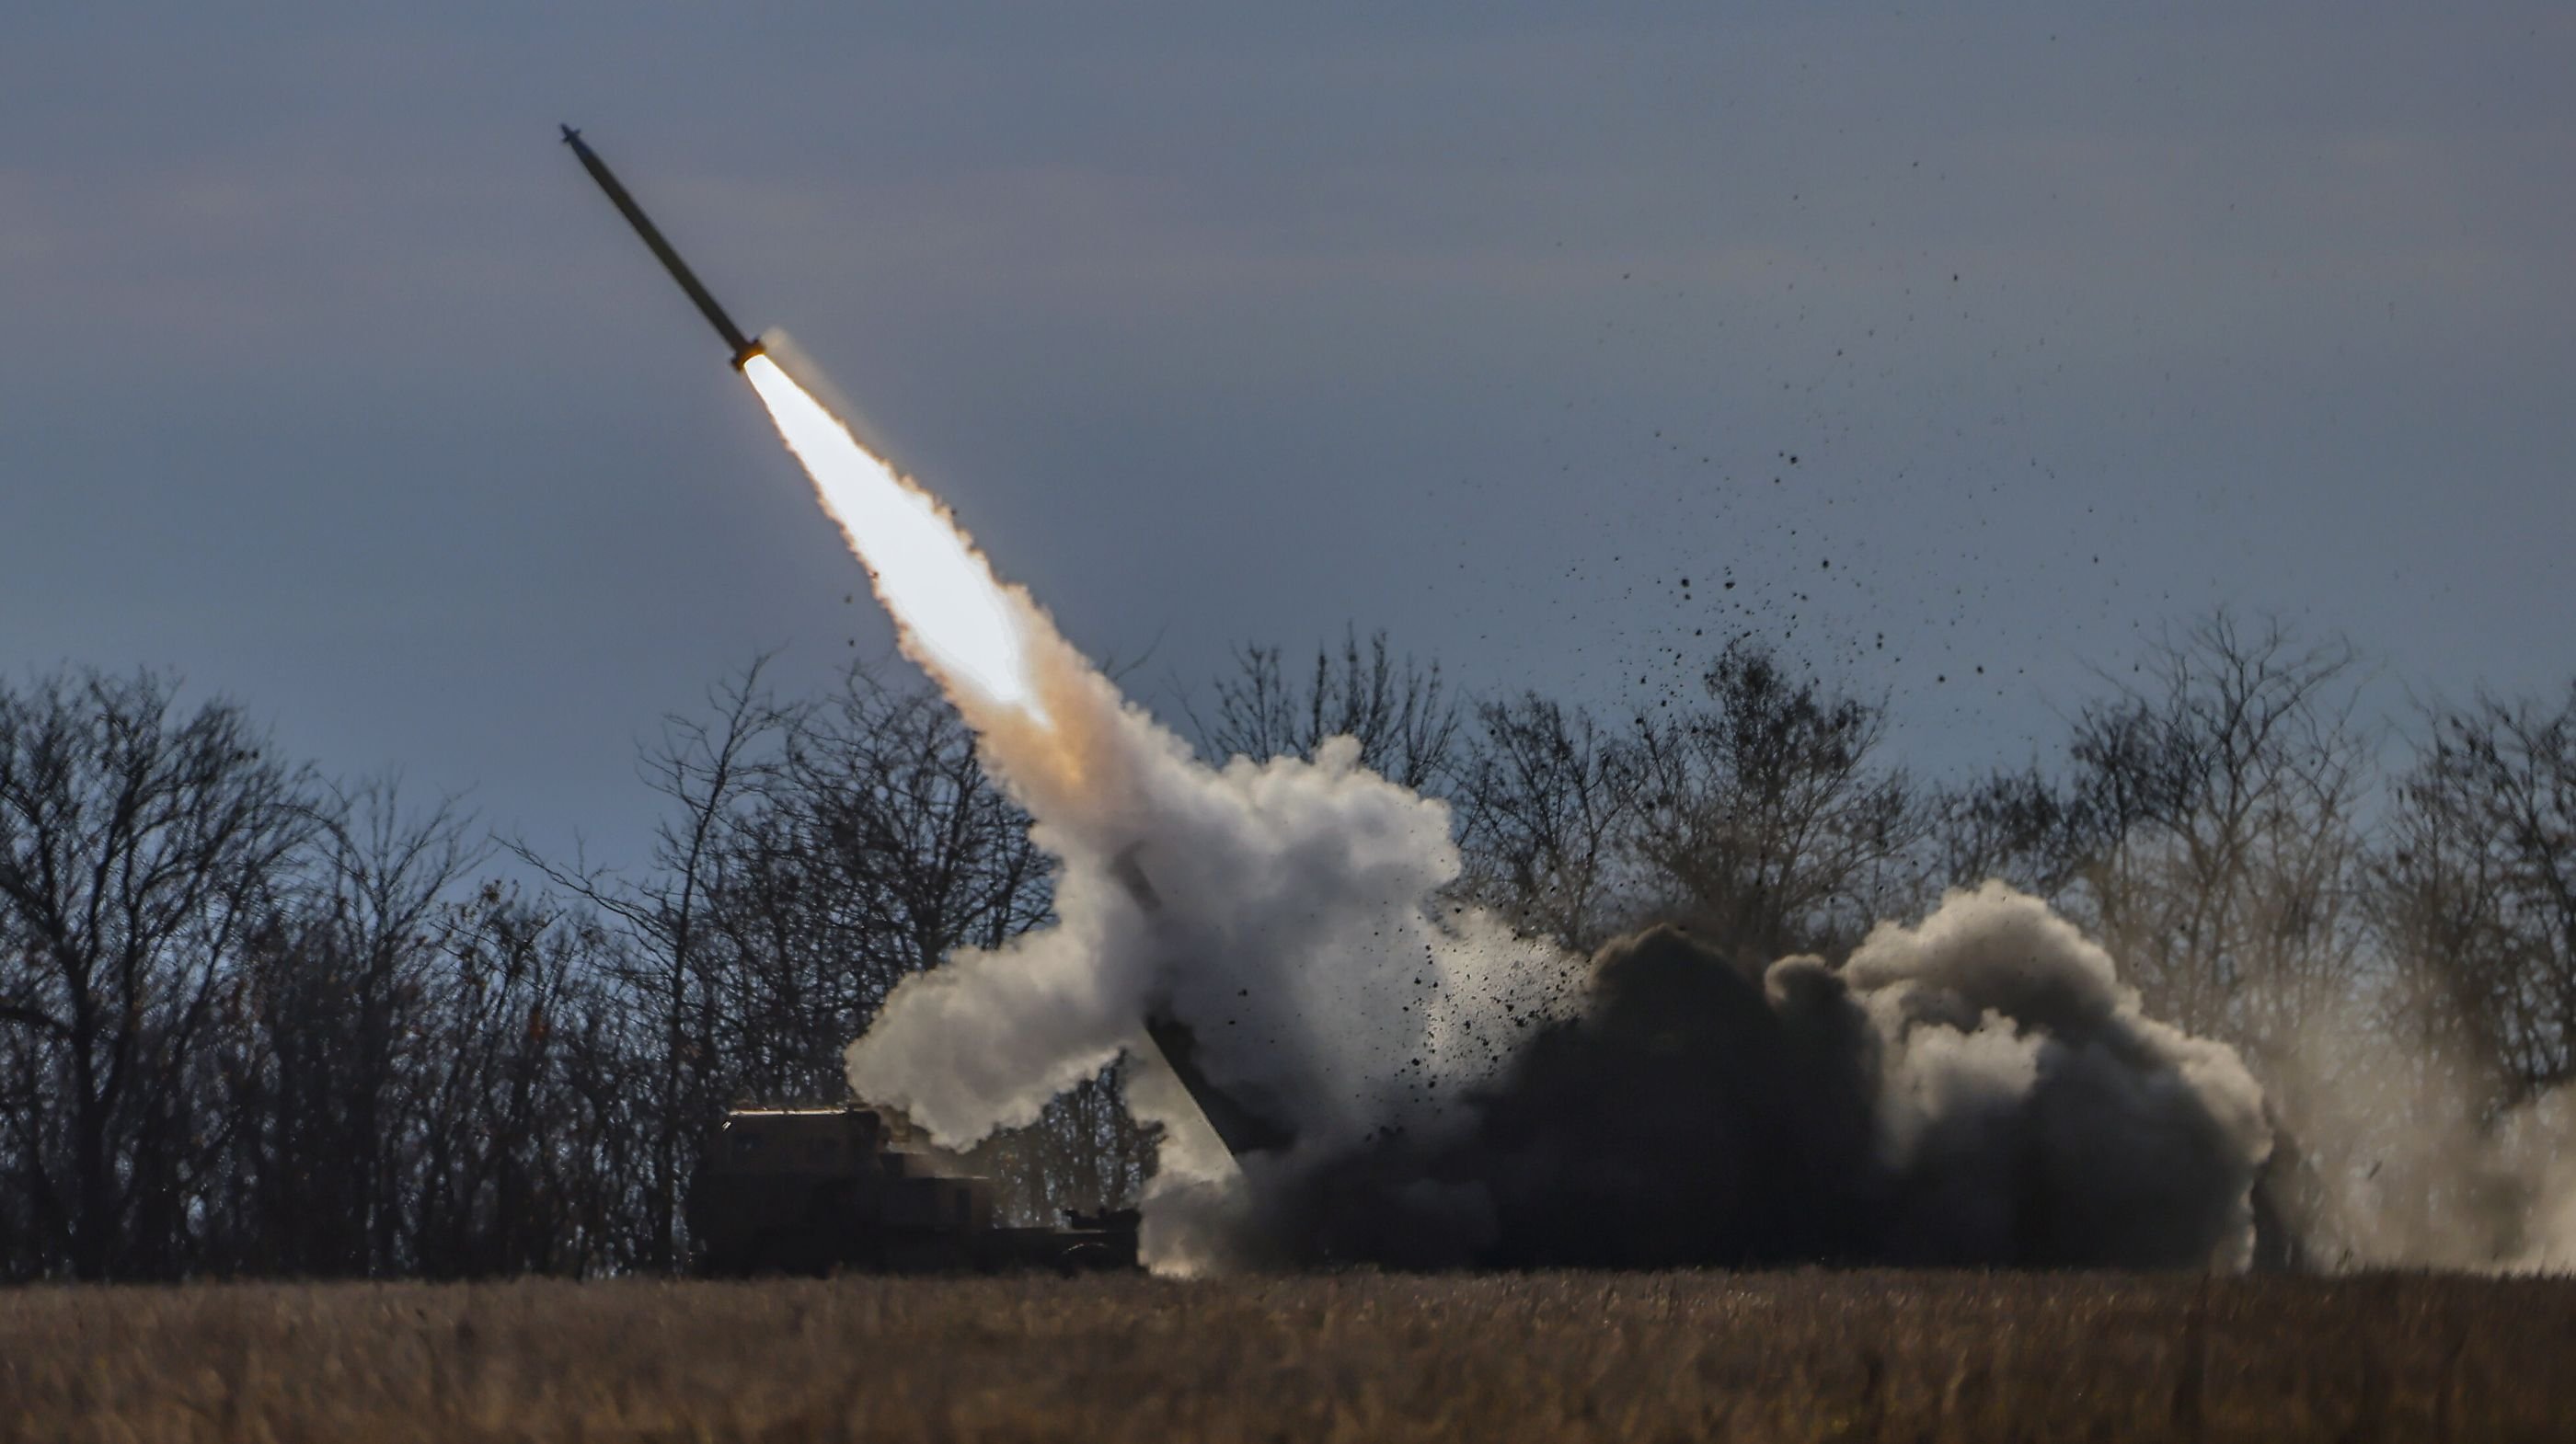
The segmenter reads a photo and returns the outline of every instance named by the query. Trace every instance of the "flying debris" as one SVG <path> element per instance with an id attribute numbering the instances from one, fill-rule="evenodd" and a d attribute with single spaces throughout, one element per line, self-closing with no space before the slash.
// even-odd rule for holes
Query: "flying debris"
<path id="1" fill-rule="evenodd" d="M 734 369 L 742 370 L 750 359 L 763 353 L 762 344 L 746 337 L 698 279 L 595 152 L 581 138 L 579 131 L 567 124 L 561 127 L 563 141 L 571 147 L 585 168 L 728 345 Z"/>

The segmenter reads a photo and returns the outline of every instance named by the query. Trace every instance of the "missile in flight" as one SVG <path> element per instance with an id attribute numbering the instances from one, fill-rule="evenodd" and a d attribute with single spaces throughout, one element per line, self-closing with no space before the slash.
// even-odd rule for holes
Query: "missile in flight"
<path id="1" fill-rule="evenodd" d="M 561 126 L 563 140 L 656 257 L 726 342 L 734 369 L 739 370 L 763 349 L 758 341 L 747 338 L 689 268 L 596 153 L 584 142 L 578 130 L 568 124 Z"/>

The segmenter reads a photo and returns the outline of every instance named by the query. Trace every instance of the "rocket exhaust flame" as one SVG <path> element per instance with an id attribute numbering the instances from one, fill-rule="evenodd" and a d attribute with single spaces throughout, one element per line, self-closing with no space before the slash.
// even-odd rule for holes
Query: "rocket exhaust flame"
<path id="1" fill-rule="evenodd" d="M 988 564 L 940 503 L 859 444 L 847 428 L 767 355 L 754 351 L 741 368 L 766 406 L 782 437 L 813 479 L 819 499 L 871 576 L 878 594 L 902 628 L 917 660 L 955 691 L 1018 711 L 1043 725 L 1047 719 L 1031 673 L 1029 652 L 1014 605 Z"/>

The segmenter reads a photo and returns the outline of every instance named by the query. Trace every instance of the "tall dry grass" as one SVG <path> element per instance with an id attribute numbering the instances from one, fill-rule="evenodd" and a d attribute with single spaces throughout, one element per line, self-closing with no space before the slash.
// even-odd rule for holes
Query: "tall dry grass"
<path id="1" fill-rule="evenodd" d="M 189 1441 L 1054 1439 L 1165 1440 L 2557 1440 L 2576 1436 L 2576 1283 L 2422 1276 L 2340 1279 L 1807 1272 L 1423 1277 L 1353 1274 L 1186 1283 L 1130 1278 L 674 1283 L 33 1288 L 0 1294 L 0 1441 Z"/>

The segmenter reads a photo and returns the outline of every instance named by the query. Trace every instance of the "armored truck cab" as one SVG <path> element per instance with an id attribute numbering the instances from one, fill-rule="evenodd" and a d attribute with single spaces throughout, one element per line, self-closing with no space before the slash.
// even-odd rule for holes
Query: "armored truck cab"
<path id="1" fill-rule="evenodd" d="M 1137 1236 L 1135 1211 L 1071 1216 L 1065 1228 L 997 1227 L 991 1183 L 986 1179 L 944 1170 L 937 1156 L 904 1148 L 897 1127 L 871 1108 L 740 1108 L 727 1113 L 693 1180 L 686 1211 L 698 1269 L 710 1274 L 985 1271 L 1047 1267 L 1066 1271 L 1136 1267 Z"/>

